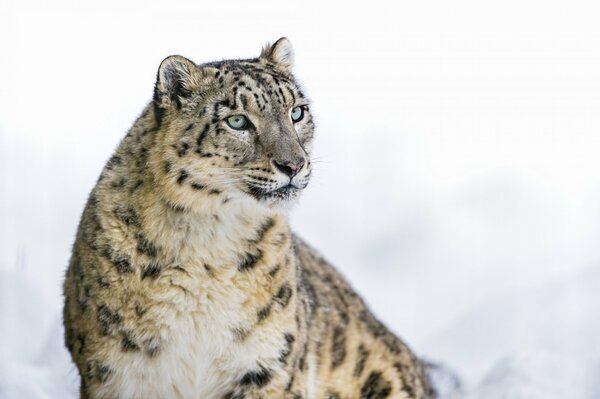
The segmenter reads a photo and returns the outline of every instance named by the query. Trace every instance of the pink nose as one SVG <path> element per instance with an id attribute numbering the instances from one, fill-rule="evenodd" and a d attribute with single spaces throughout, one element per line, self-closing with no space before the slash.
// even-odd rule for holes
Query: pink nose
<path id="1" fill-rule="evenodd" d="M 287 166 L 293 170 L 296 171 L 302 168 L 302 167 L 305 163 L 305 161 L 303 160 L 296 164 L 291 162 L 289 162 L 285 165 Z"/>
<path id="2" fill-rule="evenodd" d="M 291 178 L 292 178 L 298 173 L 305 163 L 305 159 L 301 159 L 296 161 L 282 161 L 282 162 L 274 160 L 272 161 L 274 165 L 277 169 L 285 174 Z"/>

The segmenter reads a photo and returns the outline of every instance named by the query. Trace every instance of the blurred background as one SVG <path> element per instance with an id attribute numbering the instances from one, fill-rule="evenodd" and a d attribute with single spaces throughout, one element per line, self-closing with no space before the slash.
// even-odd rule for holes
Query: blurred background
<path id="1" fill-rule="evenodd" d="M 423 356 L 451 367 L 460 376 L 466 396 L 481 398 L 600 398 L 600 169 L 600 29 L 597 4 L 592 1 L 454 1 L 388 2 L 170 1 L 112 1 L 96 2 L 24 0 L 1 0 L 0 17 L 0 398 L 75 398 L 77 376 L 62 345 L 60 321 L 62 279 L 84 202 L 109 156 L 151 96 L 157 67 L 168 54 L 181 54 L 197 62 L 258 56 L 262 45 L 287 35 L 296 49 L 295 73 L 309 94 L 317 124 L 314 178 L 292 215 L 293 228 L 344 273 L 381 319 Z"/>

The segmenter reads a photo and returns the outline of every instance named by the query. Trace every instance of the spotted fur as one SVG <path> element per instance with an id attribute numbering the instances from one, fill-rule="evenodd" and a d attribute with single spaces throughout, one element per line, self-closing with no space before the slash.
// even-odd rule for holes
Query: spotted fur
<path id="1" fill-rule="evenodd" d="M 180 56 L 168 57 L 159 67 L 154 96 L 107 163 L 84 209 L 64 284 L 65 302 L 64 309 L 65 341 L 81 376 L 80 398 L 227 398 L 231 399 L 274 398 L 430 398 L 434 396 L 420 363 L 406 346 L 377 321 L 346 282 L 323 258 L 290 231 L 285 211 L 309 182 L 312 167 L 310 158 L 314 126 L 308 100 L 291 73 L 294 56 L 290 42 L 284 38 L 265 48 L 257 59 L 225 61 L 197 65 Z M 250 124 L 237 130 L 226 122 L 231 115 L 244 115 Z M 294 122 L 291 117 L 292 109 L 303 117 Z"/>

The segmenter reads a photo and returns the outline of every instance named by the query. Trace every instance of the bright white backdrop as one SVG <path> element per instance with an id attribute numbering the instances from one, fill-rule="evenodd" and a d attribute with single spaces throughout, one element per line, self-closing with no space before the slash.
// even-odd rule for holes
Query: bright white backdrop
<path id="1" fill-rule="evenodd" d="M 103 2 L 4 0 L 0 5 L 0 237 L 0 358 L 22 362 L 37 359 L 53 336 L 60 306 L 60 285 L 76 226 L 86 197 L 110 153 L 151 96 L 156 70 L 163 57 L 178 53 L 199 62 L 256 56 L 264 43 L 286 35 L 296 47 L 296 73 L 310 95 L 318 124 L 315 178 L 292 216 L 294 228 L 346 274 L 379 316 L 423 354 L 455 366 L 470 387 L 478 383 L 500 357 L 521 356 L 549 335 L 541 351 L 562 346 L 558 363 L 588 347 L 571 341 L 600 330 L 593 282 L 600 284 L 600 27 L 595 2 L 520 1 L 322 2 L 235 1 Z M 573 378 L 585 378 L 588 363 L 576 356 Z M 591 351 L 596 371 L 600 361 L 600 349 L 596 344 Z"/>

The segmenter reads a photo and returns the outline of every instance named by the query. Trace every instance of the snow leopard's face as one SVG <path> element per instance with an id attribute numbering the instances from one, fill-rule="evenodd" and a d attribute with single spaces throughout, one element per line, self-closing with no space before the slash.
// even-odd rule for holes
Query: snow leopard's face
<path id="1" fill-rule="evenodd" d="M 241 195 L 250 196 L 266 206 L 279 206 L 291 203 L 308 184 L 311 172 L 310 154 L 314 125 L 309 109 L 309 102 L 296 83 L 291 73 L 293 51 L 288 39 L 280 39 L 277 43 L 264 49 L 258 59 L 216 62 L 197 66 L 181 56 L 172 56 L 163 61 L 159 70 L 155 94 L 155 110 L 160 128 L 165 131 L 164 155 L 169 169 L 168 175 L 180 185 L 188 185 L 194 190 L 200 190 L 232 196 Z"/>

